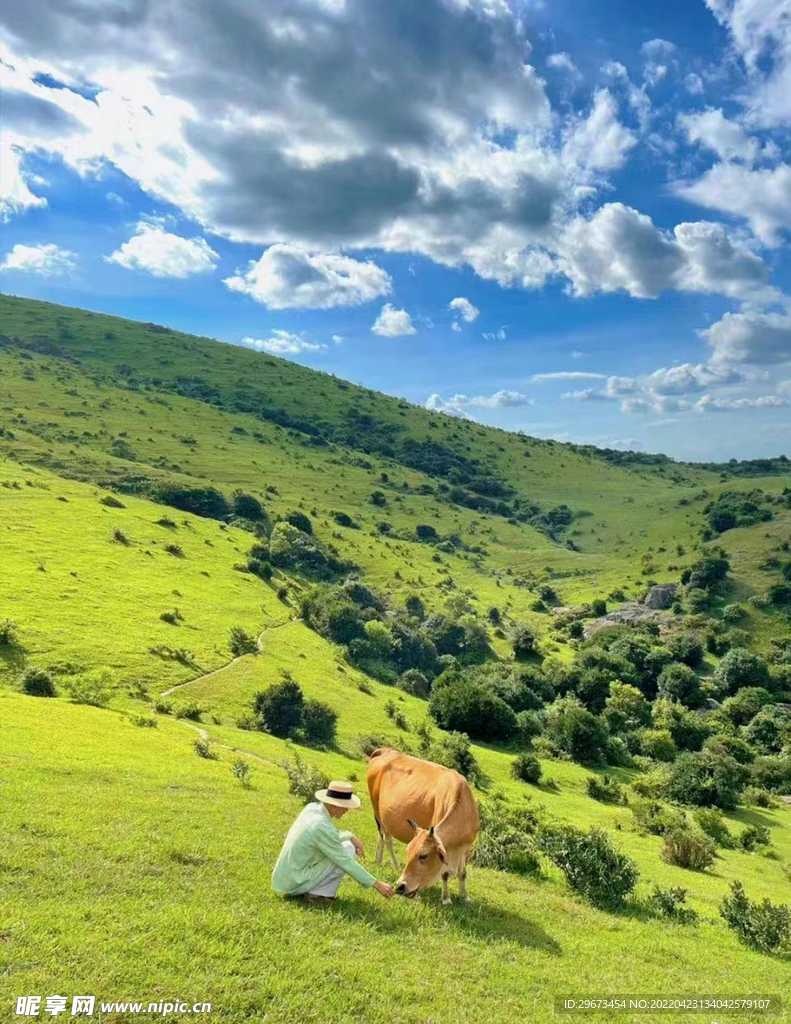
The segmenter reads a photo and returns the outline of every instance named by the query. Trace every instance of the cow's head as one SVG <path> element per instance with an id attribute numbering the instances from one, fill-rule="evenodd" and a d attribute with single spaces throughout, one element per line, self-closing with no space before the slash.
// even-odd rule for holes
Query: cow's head
<path id="1" fill-rule="evenodd" d="M 432 827 L 428 830 L 421 828 L 411 819 L 407 819 L 415 834 L 407 848 L 405 867 L 395 887 L 396 894 L 412 897 L 416 896 L 419 891 L 434 884 L 447 867 L 447 854 L 443 843 Z"/>

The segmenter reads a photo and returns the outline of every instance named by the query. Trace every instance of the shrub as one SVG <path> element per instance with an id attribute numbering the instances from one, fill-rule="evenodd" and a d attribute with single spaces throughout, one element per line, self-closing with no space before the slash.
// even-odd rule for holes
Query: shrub
<path id="1" fill-rule="evenodd" d="M 635 730 L 650 723 L 651 719 L 651 706 L 639 689 L 632 685 L 615 681 L 610 684 L 609 695 L 605 702 L 604 717 L 612 733 Z"/>
<path id="2" fill-rule="evenodd" d="M 165 546 L 164 550 L 175 557 L 180 558 L 185 557 L 183 550 L 180 545 L 172 543 Z"/>
<path id="3" fill-rule="evenodd" d="M 318 700 L 311 699 L 304 702 L 302 709 L 302 718 L 301 725 L 308 743 L 320 745 L 329 745 L 335 742 L 338 715 L 336 711 L 329 705 Z"/>
<path id="4" fill-rule="evenodd" d="M 416 669 L 409 669 L 400 676 L 399 685 L 405 692 L 417 697 L 424 699 L 428 699 L 431 689 L 430 683 L 424 674 Z"/>
<path id="5" fill-rule="evenodd" d="M 422 541 L 433 542 L 439 539 L 438 534 L 435 528 L 428 524 L 418 524 L 415 528 L 415 532 L 418 539 Z"/>
<path id="6" fill-rule="evenodd" d="M 111 674 L 106 670 L 95 670 L 84 674 L 72 676 L 64 680 L 64 685 L 73 703 L 102 707 L 106 706 L 110 698 L 111 692 Z"/>
<path id="7" fill-rule="evenodd" d="M 539 848 L 564 874 L 570 887 L 595 905 L 603 907 L 620 905 L 634 889 L 639 877 L 639 873 L 635 862 L 616 848 L 605 830 L 594 827 L 586 833 L 570 825 L 545 825 L 538 829 L 536 840 Z"/>
<path id="8" fill-rule="evenodd" d="M 353 528 L 355 525 L 354 520 L 347 513 L 340 511 L 332 512 L 332 519 L 339 525 L 348 528 Z"/>
<path id="9" fill-rule="evenodd" d="M 631 807 L 637 829 L 641 832 L 660 836 L 678 829 L 684 829 L 686 825 L 686 818 L 683 812 L 676 808 L 669 807 L 654 799 L 634 800 Z"/>
<path id="10" fill-rule="evenodd" d="M 634 765 L 634 760 L 627 744 L 624 738 L 617 736 L 611 736 L 606 740 L 604 755 L 608 764 L 617 767 L 630 767 Z"/>
<path id="11" fill-rule="evenodd" d="M 657 682 L 659 698 L 677 702 L 689 708 L 698 708 L 703 704 L 705 699 L 698 676 L 688 665 L 681 662 L 672 662 L 665 667 L 660 674 Z"/>
<path id="12" fill-rule="evenodd" d="M 520 624 L 515 628 L 512 638 L 512 646 L 514 657 L 518 660 L 522 660 L 535 653 L 536 647 L 536 636 L 532 627 L 527 624 Z"/>
<path id="13" fill-rule="evenodd" d="M 163 700 L 156 700 L 152 706 L 152 710 L 158 714 L 169 715 L 173 713 L 173 706 L 172 702 Z"/>
<path id="14" fill-rule="evenodd" d="M 474 865 L 524 875 L 540 873 L 540 860 L 536 850 L 533 835 L 537 819 L 532 811 L 511 811 L 494 801 L 490 804 L 482 805 L 480 809 L 481 827 L 469 861 Z"/>
<path id="15" fill-rule="evenodd" d="M 784 747 L 791 739 L 791 714 L 786 708 L 776 705 L 763 708 L 750 722 L 743 731 L 743 739 L 761 753 L 767 755 L 780 753 Z"/>
<path id="16" fill-rule="evenodd" d="M 450 732 L 438 741 L 432 742 L 427 746 L 421 743 L 421 753 L 428 759 L 458 772 L 472 783 L 478 783 L 481 779 L 481 773 L 479 765 L 471 749 L 469 737 L 464 733 Z"/>
<path id="17" fill-rule="evenodd" d="M 253 654 L 258 653 L 258 647 L 256 638 L 250 634 L 243 628 L 239 626 L 235 626 L 231 628 L 230 634 L 229 647 L 232 654 L 236 657 L 248 654 Z"/>
<path id="18" fill-rule="evenodd" d="M 714 675 L 714 680 L 721 694 L 725 696 L 732 695 L 743 687 L 757 687 L 766 688 L 769 681 L 768 667 L 762 658 L 742 648 L 736 647 L 726 653 L 716 668 Z"/>
<path id="19" fill-rule="evenodd" d="M 686 828 L 677 828 L 665 833 L 664 842 L 660 855 L 665 862 L 673 865 L 692 870 L 704 870 L 713 863 L 716 853 L 716 847 L 711 838 L 701 831 L 693 830 Z"/>
<path id="20" fill-rule="evenodd" d="M 687 892 L 684 888 L 678 888 L 664 890 L 655 885 L 653 891 L 647 902 L 649 908 L 659 915 L 682 924 L 690 924 L 696 922 L 698 915 L 693 909 L 685 905 Z"/>
<path id="21" fill-rule="evenodd" d="M 519 711 L 517 715 L 518 739 L 522 745 L 527 747 L 531 746 L 533 739 L 542 734 L 543 728 L 541 720 L 538 714 L 532 710 Z"/>
<path id="22" fill-rule="evenodd" d="M 180 719 L 186 719 L 199 722 L 203 713 L 203 709 L 193 702 L 192 704 L 183 706 L 176 711 L 176 717 Z"/>
<path id="23" fill-rule="evenodd" d="M 720 913 L 730 928 L 737 932 L 742 941 L 764 953 L 785 952 L 791 947 L 791 912 L 786 905 L 777 905 L 766 899 L 761 903 L 752 902 L 745 893 L 741 882 L 736 881 L 731 884 L 731 895 L 724 898 L 720 906 Z"/>
<path id="24" fill-rule="evenodd" d="M 169 505 L 182 511 L 208 518 L 223 519 L 230 513 L 231 507 L 223 494 L 213 487 L 191 487 L 173 483 L 164 482 L 154 486 L 150 492 L 152 500 L 159 503 Z"/>
<path id="25" fill-rule="evenodd" d="M 623 787 L 617 782 L 605 773 L 601 778 L 594 776 L 589 776 L 586 781 L 586 791 L 588 796 L 600 802 L 619 803 L 625 803 Z"/>
<path id="26" fill-rule="evenodd" d="M 689 588 L 686 595 L 687 602 L 690 612 L 695 613 L 700 613 L 705 611 L 709 604 L 710 597 L 706 590 L 699 588 Z"/>
<path id="27" fill-rule="evenodd" d="M 286 738 L 302 725 L 304 697 L 300 686 L 291 679 L 271 686 L 265 691 L 257 693 L 254 699 L 253 708 L 258 715 L 264 728 L 273 735 Z"/>
<path id="28" fill-rule="evenodd" d="M 314 532 L 311 521 L 307 515 L 299 511 L 292 511 L 285 517 L 287 522 L 301 532 L 310 535 Z"/>
<path id="29" fill-rule="evenodd" d="M 601 599 L 595 599 L 591 604 L 591 615 L 597 618 L 601 617 L 607 614 L 607 604 L 605 600 Z"/>
<path id="30" fill-rule="evenodd" d="M 241 784 L 245 788 L 250 788 L 251 767 L 247 762 L 240 758 L 235 761 L 231 767 L 232 774 Z"/>
<path id="31" fill-rule="evenodd" d="M 518 755 L 512 762 L 510 768 L 510 773 L 512 777 L 523 782 L 533 784 L 538 784 L 542 773 L 542 769 L 538 758 L 531 754 L 527 753 L 523 753 Z"/>
<path id="32" fill-rule="evenodd" d="M 12 647 L 17 646 L 19 642 L 18 637 L 18 626 L 9 619 L 0 621 L 0 647 Z"/>
<path id="33" fill-rule="evenodd" d="M 669 639 L 667 645 L 674 659 L 692 668 L 697 668 L 702 664 L 704 651 L 702 644 L 698 636 L 688 633 L 679 633 Z"/>
<path id="34" fill-rule="evenodd" d="M 736 806 L 740 795 L 749 778 L 747 770 L 731 757 L 707 751 L 681 754 L 671 767 L 667 790 L 667 795 L 676 801 L 705 807 L 716 806 L 724 810 L 731 810 Z"/>
<path id="35" fill-rule="evenodd" d="M 118 499 L 111 495 L 107 495 L 99 499 L 99 503 L 106 507 L 115 508 L 125 508 L 126 506 Z"/>
<path id="36" fill-rule="evenodd" d="M 214 760 L 218 760 L 218 755 L 209 744 L 209 742 L 202 739 L 199 739 L 194 742 L 194 749 L 199 756 L 205 759 Z"/>
<path id="37" fill-rule="evenodd" d="M 56 697 L 56 689 L 54 681 L 51 675 L 45 669 L 34 667 L 30 667 L 24 673 L 21 680 L 21 688 L 24 693 L 34 696 L 47 697 Z"/>
<path id="38" fill-rule="evenodd" d="M 678 750 L 670 732 L 663 729 L 644 729 L 639 732 L 640 750 L 643 755 L 662 762 L 672 762 L 676 757 Z"/>
<path id="39" fill-rule="evenodd" d="M 715 808 L 698 808 L 693 813 L 693 818 L 700 829 L 705 833 L 720 847 L 727 849 L 734 848 L 735 842 L 720 811 Z"/>
<path id="40" fill-rule="evenodd" d="M 158 723 L 155 717 L 140 715 L 132 718 L 131 721 L 135 726 L 143 728 L 158 728 Z"/>
<path id="41" fill-rule="evenodd" d="M 746 852 L 753 852 L 757 846 L 765 846 L 767 847 L 771 845 L 771 834 L 769 828 L 764 825 L 756 824 L 758 825 L 749 825 L 740 835 L 738 839 L 739 845 L 742 850 Z"/>
<path id="42" fill-rule="evenodd" d="M 766 790 L 753 786 L 749 786 L 742 792 L 742 803 L 746 806 L 756 806 L 764 808 L 769 808 L 773 806 L 773 800 L 772 795 Z"/>
<path id="43" fill-rule="evenodd" d="M 232 507 L 234 514 L 242 518 L 252 520 L 258 520 L 264 517 L 264 513 L 263 506 L 259 500 L 248 493 L 238 492 L 233 495 Z"/>
<path id="44" fill-rule="evenodd" d="M 280 767 L 285 771 L 288 778 L 290 793 L 300 798 L 303 802 L 307 803 L 315 799 L 315 793 L 319 790 L 327 787 L 330 779 L 317 765 L 306 765 L 297 752 L 293 762 L 284 761 L 280 763 Z"/>
<path id="45" fill-rule="evenodd" d="M 603 721 L 592 714 L 584 708 L 576 697 L 569 695 L 557 700 L 546 708 L 546 734 L 553 746 L 579 763 L 596 763 L 602 760 L 608 737 L 607 729 Z"/>
<path id="46" fill-rule="evenodd" d="M 431 695 L 430 713 L 439 726 L 445 730 L 463 732 L 473 737 L 487 741 L 507 741 L 514 737 L 517 731 L 517 719 L 512 708 L 483 685 L 460 677 L 439 686 L 435 685 Z"/>

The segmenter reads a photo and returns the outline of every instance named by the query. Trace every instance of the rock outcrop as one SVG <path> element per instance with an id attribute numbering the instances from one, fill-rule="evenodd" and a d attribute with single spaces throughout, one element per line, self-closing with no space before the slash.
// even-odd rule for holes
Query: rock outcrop
<path id="1" fill-rule="evenodd" d="M 647 607 L 656 610 L 665 610 L 671 607 L 675 599 L 677 592 L 679 586 L 675 583 L 665 583 L 652 586 L 649 590 L 644 602 Z"/>

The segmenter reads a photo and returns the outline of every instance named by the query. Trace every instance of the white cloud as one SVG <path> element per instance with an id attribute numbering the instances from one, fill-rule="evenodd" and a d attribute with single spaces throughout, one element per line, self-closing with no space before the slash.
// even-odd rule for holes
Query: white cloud
<path id="1" fill-rule="evenodd" d="M 725 117 L 721 109 L 710 108 L 702 112 L 678 115 L 678 123 L 685 132 L 690 143 L 697 143 L 712 151 L 725 160 L 738 159 L 752 163 L 757 157 L 760 149 L 758 141 L 748 135 L 740 124 Z"/>
<path id="2" fill-rule="evenodd" d="M 660 395 L 686 395 L 704 391 L 714 385 L 725 385 L 737 383 L 742 380 L 741 374 L 731 368 L 686 363 L 674 366 L 660 368 L 643 379 L 644 386 L 650 391 Z"/>
<path id="3" fill-rule="evenodd" d="M 269 247 L 257 261 L 251 261 L 246 270 L 239 272 L 223 281 L 230 290 L 240 292 L 273 309 L 298 308 L 331 308 L 339 306 L 358 305 L 391 293 L 392 283 L 388 274 L 371 261 L 362 261 L 334 253 L 315 253 L 297 245 L 277 243 Z"/>
<path id="4" fill-rule="evenodd" d="M 493 408 L 502 407 L 513 407 L 524 406 L 533 404 L 533 400 L 521 393 L 516 391 L 506 390 L 501 390 L 490 396 L 479 396 L 471 399 L 471 404 Z"/>
<path id="5" fill-rule="evenodd" d="M 74 253 L 51 243 L 30 246 L 18 243 L 14 245 L 12 249 L 5 257 L 0 265 L 0 270 L 14 271 L 42 276 L 56 276 L 68 273 L 74 270 L 76 265 L 76 257 Z"/>
<path id="6" fill-rule="evenodd" d="M 546 63 L 548 67 L 554 70 L 564 72 L 573 78 L 577 79 L 582 77 L 580 73 L 569 54 L 565 52 L 558 52 L 550 54 L 547 58 Z"/>
<path id="7" fill-rule="evenodd" d="M 343 336 L 336 334 L 332 334 L 332 341 L 337 345 L 342 344 L 344 340 Z"/>
<path id="8" fill-rule="evenodd" d="M 445 401 L 438 393 L 434 393 L 429 396 L 424 406 L 430 410 L 440 412 L 448 415 L 466 419 L 473 419 L 466 411 L 465 407 L 469 402 L 468 396 L 458 394 Z"/>
<path id="9" fill-rule="evenodd" d="M 753 398 L 718 398 L 707 394 L 702 396 L 695 404 L 695 410 L 699 412 L 724 412 L 754 409 L 779 408 L 787 408 L 791 404 L 788 399 L 775 395 L 766 395 Z"/>
<path id="10" fill-rule="evenodd" d="M 606 379 L 607 375 L 602 373 L 585 371 L 559 371 L 553 372 L 534 374 L 531 378 L 531 382 L 539 382 L 559 380 L 575 380 L 598 379 Z"/>
<path id="11" fill-rule="evenodd" d="M 595 93 L 593 106 L 587 117 L 579 119 L 568 131 L 563 148 L 564 160 L 572 167 L 596 171 L 609 171 L 621 168 L 629 151 L 636 145 L 637 139 L 634 133 L 619 122 L 617 114 L 617 104 L 612 95 L 607 89 L 600 89 Z"/>
<path id="12" fill-rule="evenodd" d="M 750 364 L 767 365 L 787 363 L 791 362 L 791 314 L 748 310 L 736 313 L 727 313 L 713 325 L 699 332 L 712 348 L 712 362 L 716 365 Z"/>
<path id="13" fill-rule="evenodd" d="M 492 332 L 484 332 L 482 336 L 486 340 L 490 342 L 497 341 L 502 341 L 506 340 L 507 334 L 505 327 L 502 327 Z"/>
<path id="14" fill-rule="evenodd" d="M 409 313 L 402 309 L 398 309 L 388 302 L 382 308 L 379 315 L 371 328 L 372 333 L 386 337 L 394 337 L 414 335 L 416 330 L 412 323 Z"/>
<path id="15" fill-rule="evenodd" d="M 212 271 L 219 256 L 202 237 L 187 239 L 166 231 L 161 223 L 141 221 L 137 225 L 134 236 L 105 259 L 131 270 L 142 270 L 156 277 L 183 279 L 193 274 Z"/>
<path id="16" fill-rule="evenodd" d="M 258 351 L 264 351 L 278 355 L 295 354 L 306 352 L 314 352 L 326 349 L 326 345 L 308 342 L 301 335 L 275 328 L 267 339 L 257 339 L 250 337 L 242 338 L 242 345 L 252 348 Z"/>
<path id="17" fill-rule="evenodd" d="M 20 154 L 4 131 L 0 139 L 0 221 L 7 221 L 31 208 L 47 206 L 47 199 L 33 193 L 22 171 Z"/>
<path id="18" fill-rule="evenodd" d="M 722 163 L 716 165 L 706 172 L 695 182 L 678 184 L 675 191 L 684 198 L 707 208 L 715 209 L 730 215 L 744 218 L 758 238 L 767 245 L 780 244 L 783 230 L 791 230 L 791 166 L 783 162 L 772 168 L 751 169 L 737 164 Z"/>
<path id="19" fill-rule="evenodd" d="M 448 309 L 458 314 L 461 319 L 469 323 L 475 321 L 479 315 L 479 309 L 472 304 L 467 298 L 462 297 L 458 297 L 451 300 L 449 304 Z"/>
<path id="20" fill-rule="evenodd" d="M 590 219 L 576 218 L 567 227 L 560 243 L 559 269 L 570 280 L 572 293 L 578 296 L 623 291 L 634 297 L 652 298 L 669 289 L 774 300 L 779 293 L 768 285 L 768 269 L 760 258 L 729 236 L 722 225 L 710 222 L 685 223 L 677 225 L 672 235 L 657 228 L 649 217 L 620 203 L 610 203 L 599 209 Z"/>
<path id="21" fill-rule="evenodd" d="M 652 87 L 656 85 L 666 77 L 668 72 L 668 64 L 672 61 L 677 48 L 673 43 L 661 38 L 655 38 L 643 44 L 641 50 L 644 61 L 643 76 L 647 84 Z"/>

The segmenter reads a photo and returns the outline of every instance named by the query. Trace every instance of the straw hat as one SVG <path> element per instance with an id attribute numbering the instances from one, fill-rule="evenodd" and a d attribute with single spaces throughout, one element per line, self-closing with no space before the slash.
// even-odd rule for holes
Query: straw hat
<path id="1" fill-rule="evenodd" d="M 350 782 L 339 780 L 334 780 L 329 783 L 328 788 L 317 791 L 315 795 L 318 800 L 325 804 L 351 809 L 357 809 L 361 807 L 361 802 L 357 796 L 353 794 L 353 788 Z"/>

